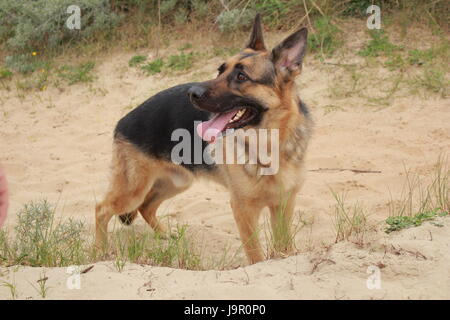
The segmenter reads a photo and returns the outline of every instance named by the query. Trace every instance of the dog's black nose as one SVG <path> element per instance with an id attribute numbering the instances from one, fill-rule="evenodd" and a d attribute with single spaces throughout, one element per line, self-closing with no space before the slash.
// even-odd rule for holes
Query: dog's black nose
<path id="1" fill-rule="evenodd" d="M 204 87 L 196 85 L 193 85 L 188 91 L 188 95 L 190 96 L 191 100 L 198 100 L 202 98 L 205 94 L 206 93 L 206 89 Z"/>

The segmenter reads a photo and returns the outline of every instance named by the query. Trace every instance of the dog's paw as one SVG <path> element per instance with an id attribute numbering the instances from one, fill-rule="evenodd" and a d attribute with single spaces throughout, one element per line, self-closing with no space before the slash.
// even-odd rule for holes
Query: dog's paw
<path id="1" fill-rule="evenodd" d="M 175 228 L 168 227 L 162 224 L 160 224 L 155 232 L 156 236 L 161 239 L 167 240 L 171 239 L 175 239 L 179 238 L 179 233 L 177 229 Z"/>

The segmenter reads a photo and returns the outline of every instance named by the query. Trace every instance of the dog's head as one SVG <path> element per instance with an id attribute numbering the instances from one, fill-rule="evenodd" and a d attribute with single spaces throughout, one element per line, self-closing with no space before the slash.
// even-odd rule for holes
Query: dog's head
<path id="1" fill-rule="evenodd" d="M 302 28 L 292 34 L 283 41 L 271 51 L 267 51 L 264 42 L 259 14 L 255 19 L 250 39 L 245 49 L 238 54 L 230 58 L 219 67 L 217 78 L 197 84 L 190 88 L 189 93 L 192 103 L 200 109 L 213 113 L 211 120 L 201 123 L 197 128 L 198 134 L 206 141 L 214 141 L 220 133 L 227 129 L 232 129 L 261 126 L 267 116 L 285 113 L 287 108 L 291 108 L 292 102 L 292 89 L 295 78 L 300 72 L 303 59 L 306 51 L 307 37 L 307 28 Z"/>

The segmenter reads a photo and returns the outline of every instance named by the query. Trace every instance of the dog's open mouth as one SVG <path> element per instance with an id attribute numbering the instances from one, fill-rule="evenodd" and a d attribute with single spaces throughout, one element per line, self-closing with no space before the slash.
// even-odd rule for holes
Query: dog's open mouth
<path id="1" fill-rule="evenodd" d="M 235 108 L 231 111 L 228 111 L 223 113 L 215 114 L 211 120 L 200 123 L 197 127 L 197 132 L 200 137 L 204 140 L 208 142 L 214 142 L 221 133 L 228 129 L 236 129 L 244 127 L 252 122 L 257 119 L 260 114 L 259 110 L 255 108 L 247 106 L 240 106 L 242 107 Z"/>

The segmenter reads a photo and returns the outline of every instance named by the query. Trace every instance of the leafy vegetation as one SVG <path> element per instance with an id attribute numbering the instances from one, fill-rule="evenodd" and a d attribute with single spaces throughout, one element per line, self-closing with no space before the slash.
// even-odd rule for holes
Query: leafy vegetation
<path id="1" fill-rule="evenodd" d="M 421 75 L 415 77 L 411 82 L 415 87 L 423 88 L 430 91 L 440 94 L 444 99 L 448 94 L 449 87 L 450 85 L 450 81 L 445 79 L 445 74 L 442 70 L 434 69 L 425 69 Z"/>
<path id="2" fill-rule="evenodd" d="M 13 75 L 13 73 L 9 70 L 8 69 L 1 66 L 0 67 L 0 80 L 4 79 L 8 79 L 12 77 Z"/>
<path id="3" fill-rule="evenodd" d="M 314 25 L 315 33 L 310 34 L 308 38 L 308 48 L 313 52 L 319 52 L 323 55 L 330 55 L 338 48 L 342 45 L 342 41 L 338 39 L 339 30 L 330 20 L 330 18 L 325 16 L 326 17 L 321 17 L 315 20 Z"/>
<path id="4" fill-rule="evenodd" d="M 190 69 L 192 66 L 194 58 L 194 54 L 191 52 L 192 53 L 184 54 L 186 53 L 181 53 L 177 55 L 173 55 L 169 56 L 167 64 L 167 67 L 173 70 L 179 71 L 184 70 Z"/>
<path id="5" fill-rule="evenodd" d="M 128 65 L 131 67 L 135 67 L 144 63 L 147 58 L 146 56 L 141 55 L 138 55 L 134 56 L 129 60 Z"/>
<path id="6" fill-rule="evenodd" d="M 75 41 L 92 38 L 95 33 L 100 32 L 108 32 L 118 25 L 119 20 L 119 16 L 112 11 L 107 0 L 80 0 L 75 3 L 81 10 L 81 26 L 80 30 L 72 30 L 66 27 L 66 22 L 70 15 L 67 11 L 68 7 L 74 4 L 72 0 L 38 0 L 34 1 L 0 1 L 0 21 L 2 21 L 0 29 L 0 41 L 4 41 L 9 49 L 15 53 L 22 53 L 35 51 L 52 50 L 59 50 L 62 44 Z"/>
<path id="7" fill-rule="evenodd" d="M 24 74 L 29 74 L 42 69 L 48 69 L 51 63 L 48 61 L 40 58 L 38 52 L 33 52 L 29 54 L 19 54 L 6 56 L 5 61 L 5 66 L 11 70 L 11 71 L 15 71 Z"/>
<path id="8" fill-rule="evenodd" d="M 412 227 L 416 227 L 422 225 L 423 222 L 435 219 L 437 217 L 443 217 L 448 215 L 450 213 L 438 210 L 433 210 L 435 211 L 430 211 L 418 213 L 413 216 L 394 216 L 387 218 L 386 223 L 390 226 L 385 229 L 386 233 L 391 233 L 391 232 Z"/>
<path id="9" fill-rule="evenodd" d="M 164 64 L 163 60 L 160 58 L 158 58 L 153 61 L 146 64 L 141 67 L 141 69 L 145 71 L 147 74 L 152 75 L 158 73 L 160 73 Z"/>
<path id="10" fill-rule="evenodd" d="M 91 72 L 95 66 L 95 62 L 87 62 L 74 66 L 64 65 L 59 68 L 57 73 L 60 78 L 67 80 L 69 85 L 82 82 L 93 82 L 93 76 Z"/>
<path id="11" fill-rule="evenodd" d="M 219 29 L 222 33 L 225 33 L 235 31 L 243 27 L 250 26 L 256 12 L 248 11 L 242 11 L 239 9 L 230 9 L 232 10 L 223 11 L 217 18 Z"/>
<path id="12" fill-rule="evenodd" d="M 376 4 L 373 0 L 350 0 L 349 2 L 348 0 L 342 13 L 346 16 L 357 16 L 361 17 L 366 15 L 366 10 L 370 5 L 374 4 L 380 5 L 379 1 L 378 0 Z"/>
<path id="13" fill-rule="evenodd" d="M 161 72 L 165 70 L 182 71 L 188 70 L 192 68 L 195 56 L 194 52 L 185 53 L 184 51 L 192 47 L 190 46 L 187 47 L 182 47 L 181 53 L 174 55 L 170 55 L 165 63 L 164 58 L 158 58 L 146 63 L 145 64 L 146 58 L 145 56 L 135 56 L 130 59 L 129 64 L 131 66 L 138 67 L 149 75 L 153 75 Z"/>
<path id="14" fill-rule="evenodd" d="M 81 264 L 85 262 L 84 240 L 82 236 L 84 229 L 84 223 L 70 219 L 63 221 L 56 221 L 54 207 L 45 201 L 33 202 L 25 205 L 17 214 L 18 221 L 15 227 L 15 237 L 12 242 L 4 230 L 0 231 L 0 262 L 36 266 L 66 266 L 72 264 Z"/>
<path id="15" fill-rule="evenodd" d="M 368 43 L 366 47 L 358 52 L 359 55 L 366 57 L 377 57 L 381 55 L 389 55 L 398 50 L 402 48 L 391 43 L 389 39 L 384 30 L 370 30 L 369 33 L 372 39 Z"/>
<path id="16" fill-rule="evenodd" d="M 0 265 L 20 265 L 54 267 L 86 264 L 105 259 L 113 260 L 118 271 L 122 271 L 127 262 L 142 263 L 151 265 L 166 266 L 188 269 L 199 269 L 203 268 L 200 255 L 194 248 L 192 242 L 186 235 L 187 226 L 177 226 L 175 233 L 167 239 L 151 232 L 138 233 L 132 228 L 117 230 L 110 235 L 109 245 L 102 253 L 96 250 L 84 222 L 72 219 L 55 219 L 55 207 L 45 200 L 26 204 L 17 214 L 18 220 L 14 230 L 14 237 L 10 236 L 5 229 L 0 230 Z M 47 293 L 46 282 L 42 281 L 35 289 L 44 297 Z"/>
<path id="17" fill-rule="evenodd" d="M 429 177 L 429 181 L 425 181 L 416 175 L 406 172 L 406 183 L 400 199 L 395 201 L 391 200 L 389 204 L 390 216 L 385 222 L 389 225 L 386 229 L 387 233 L 414 226 L 419 226 L 425 221 L 432 220 L 437 217 L 441 217 L 449 215 L 450 211 L 450 200 L 449 196 L 450 184 L 450 171 L 447 166 L 447 160 L 441 157 L 436 165 L 434 173 Z"/>

